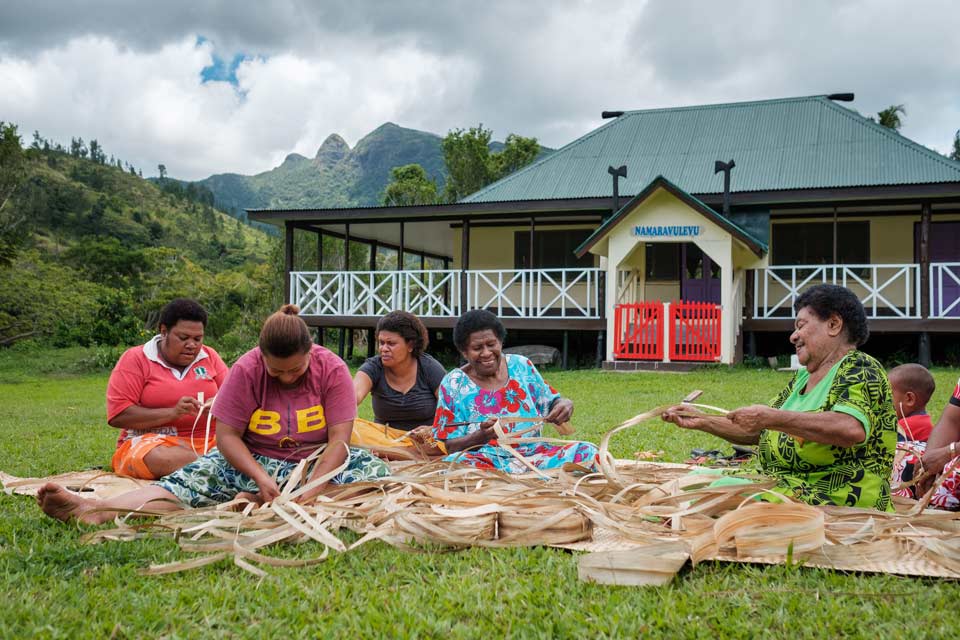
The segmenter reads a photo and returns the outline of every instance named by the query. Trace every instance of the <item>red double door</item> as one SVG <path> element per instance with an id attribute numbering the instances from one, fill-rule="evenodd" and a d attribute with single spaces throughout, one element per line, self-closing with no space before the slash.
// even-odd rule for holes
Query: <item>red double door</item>
<path id="1" fill-rule="evenodd" d="M 721 310 L 719 305 L 707 302 L 673 302 L 668 305 L 665 313 L 662 301 L 647 302 L 615 305 L 614 340 L 614 357 L 618 359 L 662 361 L 664 352 L 664 315 L 668 324 L 667 340 L 669 360 L 674 361 L 718 361 L 721 356 Z"/>

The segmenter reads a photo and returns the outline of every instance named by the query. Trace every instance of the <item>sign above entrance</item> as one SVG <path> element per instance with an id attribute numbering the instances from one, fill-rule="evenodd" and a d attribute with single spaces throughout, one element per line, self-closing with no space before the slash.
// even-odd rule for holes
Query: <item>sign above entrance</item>
<path id="1" fill-rule="evenodd" d="M 639 237 L 692 237 L 700 235 L 702 227 L 698 225 L 638 225 L 633 227 L 632 231 L 632 235 Z"/>

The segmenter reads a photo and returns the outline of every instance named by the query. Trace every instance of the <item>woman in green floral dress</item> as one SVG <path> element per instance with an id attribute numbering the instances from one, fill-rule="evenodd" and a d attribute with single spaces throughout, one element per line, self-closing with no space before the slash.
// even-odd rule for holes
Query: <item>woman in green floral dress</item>
<path id="1" fill-rule="evenodd" d="M 896 418 L 886 373 L 878 361 L 857 349 L 870 336 L 865 311 L 853 291 L 834 285 L 818 285 L 803 292 L 795 301 L 795 329 L 790 338 L 802 367 L 769 405 L 754 405 L 738 409 L 722 417 L 704 415 L 682 405 L 669 409 L 662 418 L 683 428 L 702 430 L 737 444 L 758 445 L 757 470 L 776 479 L 779 492 L 811 504 L 830 504 L 893 511 L 889 481 L 896 447 Z"/>

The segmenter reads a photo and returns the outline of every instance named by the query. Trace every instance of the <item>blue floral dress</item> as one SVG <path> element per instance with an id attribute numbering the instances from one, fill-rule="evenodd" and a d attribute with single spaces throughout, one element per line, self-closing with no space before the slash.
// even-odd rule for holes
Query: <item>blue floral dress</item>
<path id="1" fill-rule="evenodd" d="M 483 390 L 459 368 L 446 374 L 438 388 L 438 406 L 433 425 L 434 437 L 440 441 L 466 436 L 478 430 L 483 421 L 500 416 L 541 418 L 561 395 L 546 383 L 531 361 L 521 355 L 504 354 L 507 363 L 508 383 L 496 391 Z M 596 446 L 588 443 L 573 442 L 561 446 L 545 443 L 523 443 L 510 446 L 540 470 L 557 468 L 570 461 L 594 469 L 598 451 Z M 486 445 L 446 456 L 444 461 L 454 461 L 486 469 L 496 469 L 511 473 L 527 473 L 530 469 L 493 440 Z M 535 425 L 531 422 L 503 425 L 506 432 L 522 431 Z M 541 437 L 540 429 L 527 433 L 522 437 Z M 447 424 L 470 422 L 466 425 L 448 427 Z"/>

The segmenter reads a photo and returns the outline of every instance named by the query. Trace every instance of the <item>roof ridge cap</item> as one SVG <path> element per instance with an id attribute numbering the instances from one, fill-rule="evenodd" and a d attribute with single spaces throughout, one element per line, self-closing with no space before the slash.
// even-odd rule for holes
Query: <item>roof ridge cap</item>
<path id="1" fill-rule="evenodd" d="M 854 110 L 836 104 L 832 101 L 824 99 L 824 104 L 864 126 L 876 130 L 906 148 L 943 164 L 947 167 L 960 172 L 960 162 L 951 159 L 905 136 L 878 123 Z"/>
<path id="2" fill-rule="evenodd" d="M 827 94 L 817 94 L 819 95 L 800 96 L 731 102 L 696 104 L 671 107 L 659 107 L 643 109 L 625 110 L 623 115 L 641 114 L 662 111 L 677 111 L 720 108 L 727 108 L 751 106 L 763 104 L 768 104 L 805 101 L 812 100 L 825 99 Z"/>

